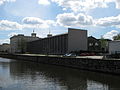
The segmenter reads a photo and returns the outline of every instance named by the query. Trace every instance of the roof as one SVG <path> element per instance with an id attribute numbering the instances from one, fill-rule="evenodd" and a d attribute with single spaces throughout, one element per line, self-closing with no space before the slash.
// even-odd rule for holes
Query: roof
<path id="1" fill-rule="evenodd" d="M 92 38 L 97 40 L 99 39 L 94 38 L 96 37 L 90 36 L 87 38 Z"/>
<path id="2" fill-rule="evenodd" d="M 112 42 L 120 42 L 120 40 L 112 40 L 114 41 L 109 41 Z"/>
<path id="3" fill-rule="evenodd" d="M 64 35 L 67 35 L 69 33 L 63 33 L 65 34 L 61 34 L 49 37 L 41 38 L 39 40 L 31 41 L 29 42 L 35 42 L 40 40 L 49 39 L 47 38 L 52 38 Z"/>
<path id="4" fill-rule="evenodd" d="M 84 29 L 80 29 L 72 28 L 68 28 L 68 30 L 77 30 L 88 31 Z"/>
<path id="5" fill-rule="evenodd" d="M 57 37 L 58 36 L 67 35 L 69 33 L 62 33 L 64 34 L 53 35 L 55 36 L 47 37 L 46 37 L 42 39 L 48 38 Z"/>
<path id="6" fill-rule="evenodd" d="M 27 36 L 24 36 L 24 34 L 17 34 L 19 35 L 15 35 L 9 38 L 11 39 L 17 37 L 22 37 L 33 38 L 40 38 L 38 37 Z"/>

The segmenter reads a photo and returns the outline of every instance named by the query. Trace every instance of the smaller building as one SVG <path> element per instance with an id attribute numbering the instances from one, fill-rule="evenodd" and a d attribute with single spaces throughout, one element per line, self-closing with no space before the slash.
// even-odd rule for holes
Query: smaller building
<path id="1" fill-rule="evenodd" d="M 110 41 L 109 44 L 109 54 L 116 54 L 120 53 L 120 40 L 116 40 L 114 41 Z"/>
<path id="2" fill-rule="evenodd" d="M 88 38 L 88 51 L 94 51 L 92 52 L 96 51 L 94 52 L 100 52 L 101 50 L 101 45 L 100 40 L 95 38 L 96 37 L 91 36 L 89 37 Z"/>
<path id="3" fill-rule="evenodd" d="M 26 51 L 27 46 L 27 42 L 38 40 L 39 40 L 39 37 L 36 37 L 36 33 L 34 33 L 34 30 L 32 34 L 31 32 L 31 36 L 24 36 L 23 34 L 19 34 L 14 36 L 10 38 L 10 48 L 11 48 L 10 52 L 13 53 L 25 53 Z"/>
<path id="4" fill-rule="evenodd" d="M 10 44 L 6 43 L 2 43 L 4 44 L 0 45 L 0 52 L 5 53 L 9 53 L 10 51 Z"/>
<path id="5" fill-rule="evenodd" d="M 91 36 L 89 37 L 88 38 L 88 51 L 95 52 L 100 52 L 104 53 L 108 52 L 108 42 L 112 40 L 108 39 L 100 38 L 102 39 L 96 39 L 95 37 Z"/>

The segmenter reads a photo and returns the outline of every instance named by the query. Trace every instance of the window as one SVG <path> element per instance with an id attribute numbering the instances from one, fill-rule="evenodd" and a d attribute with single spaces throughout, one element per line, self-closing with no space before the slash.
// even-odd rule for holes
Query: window
<path id="1" fill-rule="evenodd" d="M 89 43 L 89 46 L 93 46 L 93 43 Z"/>
<path id="2" fill-rule="evenodd" d="M 98 46 L 98 43 L 96 41 L 95 46 Z"/>

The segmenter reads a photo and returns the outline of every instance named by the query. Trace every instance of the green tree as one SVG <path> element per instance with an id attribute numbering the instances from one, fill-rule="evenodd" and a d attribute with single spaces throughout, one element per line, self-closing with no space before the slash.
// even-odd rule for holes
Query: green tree
<path id="1" fill-rule="evenodd" d="M 102 51 L 106 51 L 107 45 L 108 44 L 107 40 L 102 37 L 101 38 L 100 40 L 101 46 Z"/>
<path id="2" fill-rule="evenodd" d="M 120 33 L 115 36 L 113 36 L 113 40 L 120 40 Z"/>

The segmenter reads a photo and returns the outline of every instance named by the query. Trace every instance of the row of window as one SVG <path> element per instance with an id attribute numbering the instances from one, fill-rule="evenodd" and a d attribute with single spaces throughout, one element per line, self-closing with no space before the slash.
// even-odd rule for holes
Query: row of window
<path id="1" fill-rule="evenodd" d="M 89 46 L 98 46 L 100 45 L 96 42 L 97 43 L 89 43 Z"/>

